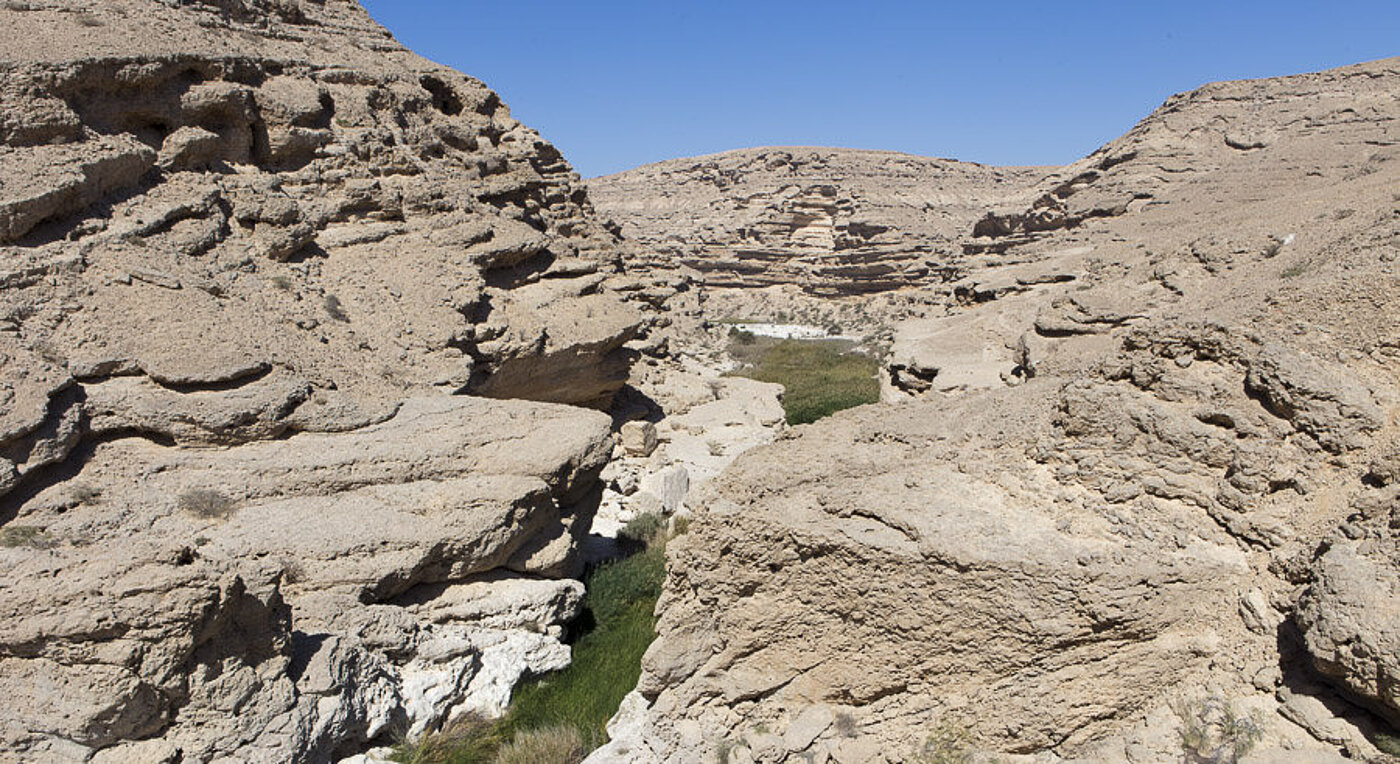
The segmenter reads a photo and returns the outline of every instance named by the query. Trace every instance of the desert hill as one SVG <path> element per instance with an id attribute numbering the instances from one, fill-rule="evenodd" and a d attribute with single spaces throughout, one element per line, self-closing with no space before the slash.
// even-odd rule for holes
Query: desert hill
<path id="1" fill-rule="evenodd" d="M 648 284 L 619 277 L 618 242 L 595 218 L 573 169 L 479 81 L 412 55 L 350 0 L 28 0 L 0 4 L 0 516 L 0 615 L 0 758 L 9 761 L 327 761 L 436 726 L 453 713 L 497 711 L 520 676 L 568 664 L 561 628 L 579 608 L 578 542 L 587 533 L 612 445 L 609 416 L 563 403 L 605 408 L 626 379 L 636 340 L 654 319 L 634 296 Z"/>
<path id="2" fill-rule="evenodd" d="M 872 293 L 950 280 L 963 257 L 957 241 L 986 210 L 1030 201 L 1030 190 L 1051 168 L 999 168 L 890 152 L 806 147 L 769 147 L 662 162 L 588 181 L 589 194 L 602 215 L 619 224 L 622 235 L 661 265 L 681 263 L 703 273 L 703 284 L 712 287 L 798 286 L 808 292 L 825 295 Z"/>
<path id="3" fill-rule="evenodd" d="M 920 316 L 892 318 L 893 345 L 884 373 L 886 403 L 843 412 L 745 454 L 699 497 L 690 533 L 672 544 L 658 640 L 647 654 L 639 691 L 617 719 L 610 755 L 641 761 L 691 761 L 720 750 L 732 760 L 783 761 L 805 754 L 840 762 L 933 760 L 980 750 L 1008 761 L 1123 761 L 1216 760 L 1283 761 L 1384 760 L 1375 746 L 1399 720 L 1400 542 L 1395 464 L 1400 388 L 1400 58 L 1314 74 L 1212 85 L 1172 98 L 1130 132 L 1076 164 L 1027 179 L 1022 199 L 993 205 L 941 240 L 962 255 L 958 280 L 913 288 Z M 603 192 L 600 206 L 662 245 L 689 246 L 696 223 L 640 217 L 648 202 L 612 200 Z M 644 168 L 615 177 L 649 177 L 661 210 L 700 180 Z M 774 270 L 814 259 L 810 241 L 775 246 Z M 719 268 L 747 245 L 716 239 L 707 254 Z M 736 207 L 765 190 L 735 183 Z M 722 156 L 663 166 L 700 168 L 726 161 Z M 783 177 L 769 193 L 806 182 Z"/>

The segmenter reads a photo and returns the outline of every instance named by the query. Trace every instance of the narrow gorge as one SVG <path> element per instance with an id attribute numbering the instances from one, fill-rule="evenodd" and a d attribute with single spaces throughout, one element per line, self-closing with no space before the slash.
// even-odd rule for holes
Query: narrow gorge
<path id="1" fill-rule="evenodd" d="M 0 762 L 160 763 L 465 761 L 759 763 L 1400 761 L 1400 58 L 1291 77 L 1218 83 L 1173 97 L 1124 135 L 1067 167 L 997 167 L 881 151 L 774 146 L 670 160 L 587 181 L 485 83 L 409 52 L 355 0 L 18 0 L 0 3 L 0 576 Z M 568 681 L 587 713 L 544 695 Z M 623 622 L 635 645 L 600 642 Z"/>

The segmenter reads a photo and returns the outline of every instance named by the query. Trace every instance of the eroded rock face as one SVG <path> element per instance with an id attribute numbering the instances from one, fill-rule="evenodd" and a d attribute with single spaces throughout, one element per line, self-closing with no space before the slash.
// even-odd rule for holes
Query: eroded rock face
<path id="1" fill-rule="evenodd" d="M 28 700 L 7 718 L 1 743 L 10 751 L 32 750 L 52 736 L 100 749 L 130 738 L 158 736 L 176 744 L 191 758 L 316 760 L 406 726 L 418 733 L 462 711 L 499 712 L 520 674 L 567 666 L 569 650 L 558 641 L 562 624 L 574 615 L 582 590 L 578 582 L 547 580 L 577 574 L 576 541 L 587 529 L 600 489 L 596 480 L 612 446 L 607 416 L 570 407 L 446 396 L 408 400 L 390 420 L 348 433 L 298 434 L 284 440 L 199 451 L 126 437 L 96 446 L 73 477 L 32 497 L 8 527 L 43 527 L 42 541 L 1 550 L 14 574 L 0 592 L 8 626 L 0 640 L 6 659 L 4 682 Z"/>
<path id="2" fill-rule="evenodd" d="M 590 527 L 611 445 L 609 417 L 565 404 L 605 407 L 626 378 L 634 341 L 650 323 L 646 280 L 619 280 L 618 240 L 598 223 L 571 167 L 480 82 L 410 54 L 350 0 L 37 0 L 0 6 L 0 544 L 6 575 L 0 586 L 0 685 L 10 696 L 0 720 L 0 758 L 41 761 L 327 761 L 467 713 L 499 714 L 520 676 L 567 665 L 561 630 L 580 604 L 578 543 Z"/>
<path id="3" fill-rule="evenodd" d="M 512 118 L 497 96 L 473 79 L 421 60 L 399 47 L 353 3 L 295 4 L 290 16 L 259 5 L 160 4 L 134 0 L 91 4 L 27 3 L 3 10 L 7 33 L 3 67 L 7 126 L 0 194 L 0 244 L 7 252 L 5 322 L 23 341 L 94 377 L 142 373 L 163 384 L 190 387 L 221 385 L 276 365 L 317 386 L 367 398 L 431 388 L 603 406 L 625 378 L 628 343 L 645 321 L 605 284 L 616 267 L 616 240 L 595 222 L 576 176 L 553 148 Z M 578 379 L 595 377 L 573 388 L 549 377 Z"/>
<path id="4" fill-rule="evenodd" d="M 1259 719 L 1258 761 L 1379 757 L 1369 738 L 1395 724 L 1395 439 L 1400 400 L 1400 283 L 1396 271 L 1400 63 L 1392 59 L 1313 75 L 1214 85 L 1173 99 L 1122 139 L 1047 178 L 1018 210 L 973 217 L 958 240 L 964 272 L 948 283 L 909 290 L 916 317 L 892 322 L 883 403 L 837 415 L 748 453 L 686 503 L 695 514 L 689 535 L 673 543 L 657 641 L 648 653 L 641 683 L 616 722 L 609 754 L 641 761 L 694 761 L 726 751 L 739 760 L 779 761 L 805 755 L 841 762 L 907 761 L 941 728 L 965 734 L 970 747 L 1005 757 L 1154 762 L 1182 757 L 1181 731 L 1201 699 Z"/>
<path id="5" fill-rule="evenodd" d="M 680 262 L 701 272 L 706 287 L 754 287 L 796 284 L 808 292 L 831 296 L 872 293 L 955 279 L 962 257 L 956 241 L 986 208 L 1018 202 L 1050 168 L 1001 168 L 887 152 L 805 147 L 772 147 L 662 162 L 588 181 L 589 190 L 602 215 L 618 222 L 625 237 L 639 244 L 649 261 L 666 268 Z"/>

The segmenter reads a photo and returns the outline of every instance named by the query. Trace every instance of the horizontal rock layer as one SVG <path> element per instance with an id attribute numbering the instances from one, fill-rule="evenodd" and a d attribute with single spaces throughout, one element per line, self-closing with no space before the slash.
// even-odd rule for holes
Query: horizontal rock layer
<path id="1" fill-rule="evenodd" d="M 618 240 L 598 222 L 573 169 L 478 80 L 413 56 L 351 0 L 37 0 L 0 5 L 0 557 L 12 574 L 0 587 L 0 684 L 14 700 L 0 719 L 0 758 L 25 760 L 326 761 L 466 713 L 499 714 L 519 677 L 568 664 L 561 626 L 575 615 L 582 594 L 576 549 L 592 520 L 611 443 L 609 417 L 559 403 L 604 408 L 625 380 L 637 340 L 652 323 L 657 283 L 620 277 Z"/>
<path id="2" fill-rule="evenodd" d="M 1393 59 L 1310 75 L 1209 86 L 1172 99 L 1127 135 L 1069 168 L 1050 171 L 1023 203 L 973 216 L 956 240 L 962 273 L 888 299 L 891 351 L 882 376 L 886 404 L 844 412 L 746 454 L 687 505 L 696 513 L 688 537 L 673 543 L 657 641 L 647 654 L 640 686 L 616 721 L 608 754 L 640 761 L 689 761 L 716 755 L 774 763 L 808 755 L 840 762 L 902 761 L 966 747 L 998 755 L 1145 762 L 1210 756 L 1231 714 L 1259 725 L 1258 761 L 1379 757 L 1372 741 L 1395 724 L 1395 495 L 1400 377 L 1397 185 L 1400 181 L 1400 63 Z"/>
<path id="3" fill-rule="evenodd" d="M 638 246 L 640 262 L 664 268 L 679 263 L 696 269 L 710 287 L 757 287 L 787 283 L 821 295 L 863 294 L 956 279 L 963 254 L 956 241 L 988 207 L 1010 204 L 1024 197 L 1049 168 L 1001 168 L 887 152 L 805 147 L 774 147 L 740 150 L 696 158 L 666 161 L 587 181 L 600 213 L 616 222 L 624 236 Z"/>

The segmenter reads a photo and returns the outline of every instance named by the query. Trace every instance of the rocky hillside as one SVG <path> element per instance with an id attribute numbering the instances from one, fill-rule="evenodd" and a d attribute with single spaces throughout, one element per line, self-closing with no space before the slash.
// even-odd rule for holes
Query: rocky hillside
<path id="1" fill-rule="evenodd" d="M 602 760 L 894 762 L 982 751 L 1006 761 L 1382 761 L 1400 723 L 1400 328 L 1400 58 L 1315 74 L 1213 85 L 1171 99 L 1126 135 L 1074 165 L 1046 173 L 1023 202 L 993 203 L 936 246 L 957 246 L 968 271 L 956 282 L 917 289 L 924 315 L 899 324 L 885 376 L 887 403 L 844 412 L 744 455 L 698 498 L 690 534 L 672 543 L 658 639 L 646 657 L 641 685 L 612 726 L 615 739 Z M 689 243 L 693 228 L 679 224 L 673 241 Z M 735 206 L 765 190 L 743 188 Z"/>
<path id="2" fill-rule="evenodd" d="M 958 242 L 986 209 L 1030 201 L 1033 184 L 1044 177 L 1049 168 L 1001 168 L 880 151 L 782 147 L 739 150 L 703 157 L 667 161 L 588 181 L 589 192 L 601 214 L 618 224 L 623 235 L 640 246 L 647 263 L 664 267 L 680 262 L 702 273 L 708 287 L 750 287 L 793 284 L 812 294 L 849 296 L 954 280 L 961 274 L 962 248 Z"/>
<path id="3" fill-rule="evenodd" d="M 0 759 L 34 761 L 322 761 L 432 726 L 453 713 L 500 708 L 518 676 L 568 662 L 559 630 L 578 605 L 576 541 L 587 531 L 612 443 L 608 416 L 565 404 L 605 407 L 627 376 L 632 343 L 649 325 L 640 283 L 618 277 L 617 240 L 596 221 L 575 172 L 480 82 L 406 52 L 352 0 L 26 0 L 0 3 L 0 563 L 8 573 L 0 583 Z"/>

